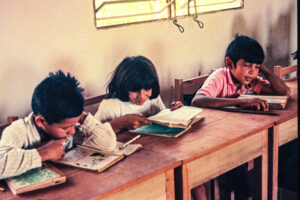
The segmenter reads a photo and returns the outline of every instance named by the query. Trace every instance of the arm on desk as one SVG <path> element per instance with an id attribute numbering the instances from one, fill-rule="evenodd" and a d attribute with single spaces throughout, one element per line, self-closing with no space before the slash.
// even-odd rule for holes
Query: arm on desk
<path id="1" fill-rule="evenodd" d="M 200 107 L 204 107 L 217 108 L 229 106 L 238 106 L 244 108 L 254 107 L 258 110 L 264 109 L 262 110 L 268 110 L 269 106 L 266 100 L 261 99 L 257 98 L 252 99 L 248 99 L 228 98 L 210 97 L 203 94 L 196 94 L 192 101 L 192 105 L 195 106 Z"/>

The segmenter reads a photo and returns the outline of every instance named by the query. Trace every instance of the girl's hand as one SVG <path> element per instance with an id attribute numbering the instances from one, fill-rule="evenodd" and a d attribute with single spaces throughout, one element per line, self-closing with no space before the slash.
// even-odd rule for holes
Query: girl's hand
<path id="1" fill-rule="evenodd" d="M 117 132 L 123 129 L 129 130 L 133 130 L 145 125 L 150 124 L 152 123 L 145 118 L 145 117 L 135 114 L 128 114 L 123 116 L 122 116 L 111 121 L 110 123 L 114 131 Z"/>
<path id="2" fill-rule="evenodd" d="M 171 105 L 170 110 L 172 111 L 181 107 L 184 106 L 182 102 L 180 101 L 175 101 L 177 102 L 172 102 Z"/>

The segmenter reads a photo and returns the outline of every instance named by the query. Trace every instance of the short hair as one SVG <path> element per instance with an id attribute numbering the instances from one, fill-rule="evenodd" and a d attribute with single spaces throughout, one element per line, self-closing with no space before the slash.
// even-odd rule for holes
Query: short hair
<path id="1" fill-rule="evenodd" d="M 160 93 L 159 81 L 156 70 L 153 64 L 150 60 L 143 56 L 133 56 L 124 58 L 114 71 L 110 81 L 109 82 L 107 88 L 107 98 L 117 98 L 123 101 L 129 101 L 129 91 L 134 92 L 139 91 L 143 89 L 147 90 L 152 89 L 152 94 L 149 99 L 155 99 Z"/>
<path id="2" fill-rule="evenodd" d="M 238 33 L 235 37 L 235 39 L 231 42 L 227 48 L 225 56 L 226 57 L 224 58 L 229 57 L 232 61 L 235 67 L 237 65 L 236 64 L 239 59 L 243 59 L 247 62 L 253 63 L 262 64 L 263 61 L 265 57 L 263 50 L 261 46 L 257 41 L 252 38 L 242 35 L 238 35 Z"/>
<path id="3" fill-rule="evenodd" d="M 39 114 L 42 115 L 49 124 L 59 123 L 65 119 L 69 118 L 73 118 L 79 116 L 83 112 L 84 106 L 84 98 L 82 93 L 83 89 L 79 87 L 79 83 L 74 76 L 71 76 L 70 73 L 65 74 L 60 70 L 55 73 L 49 73 L 49 76 L 45 78 L 42 82 L 40 82 L 34 90 L 31 103 L 32 109 L 35 115 Z"/>

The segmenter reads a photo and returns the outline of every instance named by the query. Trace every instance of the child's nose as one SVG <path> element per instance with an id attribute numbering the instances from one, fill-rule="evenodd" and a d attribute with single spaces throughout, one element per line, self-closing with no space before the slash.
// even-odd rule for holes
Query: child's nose
<path id="1" fill-rule="evenodd" d="M 146 91 L 142 89 L 143 90 L 140 90 L 139 94 L 139 98 L 143 100 L 145 100 L 147 97 Z"/>

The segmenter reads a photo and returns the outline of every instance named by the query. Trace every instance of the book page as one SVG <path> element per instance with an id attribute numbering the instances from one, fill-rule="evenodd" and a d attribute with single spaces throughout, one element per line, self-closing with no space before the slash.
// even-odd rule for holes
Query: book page
<path id="1" fill-rule="evenodd" d="M 125 143 L 119 142 L 118 141 L 116 147 L 114 151 L 115 152 L 119 154 L 123 154 L 127 156 L 131 155 L 133 153 L 142 148 L 142 145 L 140 144 L 130 144 L 121 150 L 119 150 L 119 147 Z"/>
<path id="2" fill-rule="evenodd" d="M 288 97 L 286 96 L 275 96 L 259 95 L 245 95 L 241 94 L 239 98 L 258 98 L 263 99 L 268 101 L 268 103 L 285 103 L 287 101 Z"/>
<path id="3" fill-rule="evenodd" d="M 238 97 L 238 98 L 245 99 L 254 98 L 258 98 L 266 100 L 270 105 L 270 108 L 285 108 L 288 98 L 288 96 L 276 96 L 260 95 L 247 95 L 243 94 Z M 276 106 L 272 105 L 272 104 L 276 104 L 274 105 Z M 277 107 L 276 105 L 277 103 L 278 105 Z"/>
<path id="4" fill-rule="evenodd" d="M 174 125 L 174 126 L 178 125 L 178 127 L 185 128 L 187 128 L 190 124 L 194 117 L 198 115 L 202 112 L 202 109 L 200 108 L 189 106 L 184 106 L 182 107 L 177 109 L 173 111 L 172 111 L 169 109 L 162 110 L 162 111 L 155 115 L 154 116 L 148 117 L 148 119 L 157 123 L 170 126 Z"/>
<path id="5" fill-rule="evenodd" d="M 106 155 L 96 152 L 87 151 L 79 148 L 74 148 L 65 154 L 63 158 L 55 162 L 61 163 L 77 167 L 94 170 L 98 170 L 103 168 L 110 164 L 116 160 L 121 159 L 119 158 L 124 156 L 120 155 Z"/>
<path id="6" fill-rule="evenodd" d="M 57 173 L 50 168 L 43 166 L 43 167 L 32 169 L 18 176 L 11 178 L 10 178 L 7 180 L 8 184 L 16 190 L 30 185 L 40 183 L 47 180 L 58 177 L 60 177 L 60 174 Z"/>

